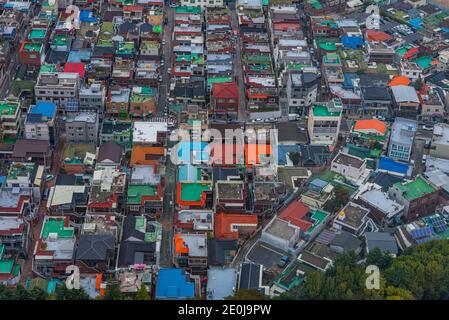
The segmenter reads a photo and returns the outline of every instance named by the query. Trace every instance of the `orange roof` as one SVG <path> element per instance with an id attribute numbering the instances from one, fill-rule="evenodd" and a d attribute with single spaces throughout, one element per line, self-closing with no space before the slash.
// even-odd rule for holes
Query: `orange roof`
<path id="1" fill-rule="evenodd" d="M 257 215 L 243 214 L 236 214 L 232 213 L 230 214 L 220 213 L 215 214 L 215 223 L 214 230 L 216 239 L 222 239 L 237 240 L 239 237 L 239 232 L 233 230 L 233 226 L 244 225 L 245 229 L 254 225 L 254 229 L 258 228 L 257 227 L 258 221 Z"/>
<path id="2" fill-rule="evenodd" d="M 406 77 L 402 76 L 395 76 L 388 84 L 388 86 L 392 87 L 395 86 L 403 85 L 408 86 L 411 82 L 411 80 Z"/>
<path id="3" fill-rule="evenodd" d="M 175 249 L 177 253 L 186 254 L 190 253 L 189 252 L 189 248 L 184 245 L 184 242 L 182 238 L 179 234 L 175 234 Z"/>
<path id="4" fill-rule="evenodd" d="M 368 120 L 357 120 L 354 126 L 354 130 L 359 131 L 367 131 L 374 130 L 378 132 L 383 135 L 386 133 L 387 127 L 385 123 L 377 119 L 370 119 Z"/>
<path id="5" fill-rule="evenodd" d="M 151 165 L 158 164 L 160 158 L 165 155 L 165 149 L 162 147 L 151 147 L 139 145 L 135 145 L 132 149 L 131 161 L 130 162 L 131 166 L 136 165 Z"/>
<path id="6" fill-rule="evenodd" d="M 246 144 L 245 147 L 245 155 L 246 163 L 247 165 L 258 164 L 260 163 L 260 156 L 263 155 L 270 155 L 271 153 L 271 146 L 268 144 Z"/>
<path id="7" fill-rule="evenodd" d="M 102 275 L 100 272 L 98 275 L 97 273 L 96 280 L 96 284 L 95 288 L 98 290 L 101 289 Z"/>

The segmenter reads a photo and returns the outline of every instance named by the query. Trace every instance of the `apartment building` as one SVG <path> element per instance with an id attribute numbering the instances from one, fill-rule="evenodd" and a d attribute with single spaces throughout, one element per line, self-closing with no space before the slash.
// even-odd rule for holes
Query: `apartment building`
<path id="1" fill-rule="evenodd" d="M 337 142 L 339 133 L 342 111 L 343 108 L 340 99 L 334 99 L 326 104 L 327 103 L 314 104 L 310 109 L 308 123 L 308 131 L 310 139 L 312 145 L 333 145 Z"/>
<path id="2" fill-rule="evenodd" d="M 32 139 L 49 141 L 51 146 L 55 146 L 57 143 L 59 135 L 56 120 L 56 112 L 57 108 L 54 103 L 42 102 L 38 102 L 36 105 L 31 107 L 27 115 L 25 122 L 25 126 L 24 135 L 26 139 Z"/>
<path id="3" fill-rule="evenodd" d="M 391 159 L 407 162 L 409 161 L 413 145 L 414 139 L 415 134 L 418 128 L 418 124 L 417 121 L 407 119 L 403 118 L 396 118 L 394 123 L 393 123 L 388 151 L 388 155 Z"/>
<path id="4" fill-rule="evenodd" d="M 78 107 L 80 82 L 79 73 L 64 73 L 60 72 L 58 73 L 40 73 L 35 86 L 35 93 L 36 101 L 41 102 L 51 102 L 57 105 L 59 113 L 64 113 L 67 111 L 77 111 Z"/>
<path id="5" fill-rule="evenodd" d="M 65 122 L 66 136 L 67 142 L 74 143 L 88 143 L 96 145 L 97 141 L 98 131 L 99 125 L 99 121 L 97 113 L 93 112 L 81 112 L 69 115 Z"/>

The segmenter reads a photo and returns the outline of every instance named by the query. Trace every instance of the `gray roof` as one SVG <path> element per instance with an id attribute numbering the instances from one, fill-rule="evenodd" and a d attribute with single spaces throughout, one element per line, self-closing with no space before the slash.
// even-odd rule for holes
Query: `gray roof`
<path id="1" fill-rule="evenodd" d="M 337 233 L 331 241 L 330 244 L 332 246 L 341 247 L 345 251 L 349 251 L 353 250 L 356 251 L 361 246 L 362 242 L 355 236 L 348 232 L 344 231 L 340 232 L 342 233 Z"/>
<path id="2" fill-rule="evenodd" d="M 258 264 L 252 263 L 245 263 L 241 265 L 239 285 L 239 289 L 249 289 L 258 290 L 259 288 L 260 279 L 261 271 L 262 266 Z"/>
<path id="3" fill-rule="evenodd" d="M 106 260 L 108 256 L 108 251 L 114 249 L 115 243 L 115 237 L 111 235 L 81 235 L 78 242 L 78 246 L 76 256 L 76 260 L 96 260 L 94 261 L 102 260 Z"/>
<path id="4" fill-rule="evenodd" d="M 390 140 L 396 143 L 407 144 L 413 144 L 414 134 L 418 128 L 418 121 L 397 117 L 393 123 L 391 135 Z"/>
<path id="5" fill-rule="evenodd" d="M 382 251 L 385 252 L 389 252 L 396 255 L 398 253 L 398 249 L 396 241 L 394 237 L 389 234 L 385 232 L 367 232 L 365 233 L 367 249 L 372 250 L 377 247 L 378 248 Z"/>
<path id="6" fill-rule="evenodd" d="M 237 270 L 233 268 L 227 268 L 223 269 L 219 268 L 213 268 L 208 270 L 207 275 L 208 279 L 207 284 L 207 300 L 222 300 L 226 297 L 234 295 L 234 290 L 236 286 L 237 276 Z"/>
<path id="7" fill-rule="evenodd" d="M 400 85 L 398 86 L 393 86 L 392 89 L 395 101 L 398 103 L 405 102 L 411 102 L 420 104 L 419 103 L 419 99 L 417 95 L 416 91 L 413 87 Z"/>

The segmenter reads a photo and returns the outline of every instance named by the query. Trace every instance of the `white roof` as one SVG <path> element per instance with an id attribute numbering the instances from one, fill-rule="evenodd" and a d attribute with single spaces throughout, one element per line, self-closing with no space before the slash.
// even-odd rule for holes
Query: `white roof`
<path id="1" fill-rule="evenodd" d="M 393 94 L 396 102 L 400 103 L 403 102 L 408 102 L 419 103 L 419 99 L 415 89 L 413 87 L 400 85 L 401 86 L 393 86 L 392 89 Z"/>
<path id="2" fill-rule="evenodd" d="M 166 122 L 146 122 L 140 121 L 142 122 L 134 122 L 133 131 L 133 142 L 148 143 L 157 143 L 157 132 L 167 132 L 168 128 Z"/>
<path id="3" fill-rule="evenodd" d="M 85 186 L 64 186 L 59 185 L 55 186 L 50 189 L 49 198 L 47 204 L 47 208 L 50 208 L 52 206 L 67 204 L 72 202 L 74 192 L 75 193 L 84 193 L 85 189 Z"/>

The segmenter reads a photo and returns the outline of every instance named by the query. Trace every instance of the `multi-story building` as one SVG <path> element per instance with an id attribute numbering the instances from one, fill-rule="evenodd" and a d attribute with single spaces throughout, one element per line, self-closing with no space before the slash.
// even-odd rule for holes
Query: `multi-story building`
<path id="1" fill-rule="evenodd" d="M 67 142 L 74 143 L 88 143 L 96 145 L 97 141 L 98 131 L 99 125 L 99 121 L 97 113 L 93 112 L 79 112 L 75 114 L 70 114 L 67 118 L 65 122 L 66 134 L 66 138 Z"/>
<path id="2" fill-rule="evenodd" d="M 33 271 L 44 276 L 48 276 L 61 274 L 65 274 L 66 267 L 73 264 L 76 240 L 75 231 L 73 227 L 69 227 L 69 219 L 66 217 L 46 217 L 43 223 L 39 238 L 35 244 L 35 247 L 33 253 Z"/>
<path id="3" fill-rule="evenodd" d="M 30 139 L 43 140 L 49 141 L 50 145 L 55 146 L 59 138 L 56 116 L 57 107 L 54 103 L 38 102 L 36 105 L 31 107 L 27 115 L 25 122 L 25 126 L 24 135 L 26 139 Z"/>
<path id="4" fill-rule="evenodd" d="M 449 159 L 449 125 L 444 123 L 439 123 L 434 125 L 433 136 L 432 135 L 431 147 L 429 153 L 432 156 L 438 158 Z"/>
<path id="5" fill-rule="evenodd" d="M 208 8 L 221 7 L 219 8 L 223 7 L 223 0 L 181 0 L 181 6 L 194 7 Z"/>
<path id="6" fill-rule="evenodd" d="M 419 175 L 414 180 L 396 183 L 391 187 L 389 188 L 388 193 L 389 197 L 404 206 L 404 218 L 408 221 L 415 220 L 416 218 L 428 215 L 434 212 L 436 207 L 439 203 L 439 197 L 440 189 L 424 178 Z"/>
<path id="7" fill-rule="evenodd" d="M 106 93 L 105 86 L 100 83 L 94 83 L 88 87 L 82 87 L 79 92 L 79 107 L 80 111 L 97 111 L 101 117 L 104 112 L 105 99 Z"/>
<path id="8" fill-rule="evenodd" d="M 131 90 L 127 88 L 121 87 L 116 87 L 114 88 L 110 88 L 107 95 L 106 100 L 106 108 L 105 113 L 109 115 L 121 118 L 128 118 L 129 106 Z"/>
<path id="9" fill-rule="evenodd" d="M 123 146 L 126 151 L 131 150 L 132 144 L 132 122 L 110 121 L 103 121 L 100 134 L 100 145 L 111 141 Z"/>
<path id="10" fill-rule="evenodd" d="M 5 143 L 14 143 L 19 135 L 20 134 L 21 118 L 21 110 L 19 102 L 6 100 L 0 102 L 0 142 Z"/>
<path id="11" fill-rule="evenodd" d="M 342 111 L 342 106 L 341 101 L 337 99 L 334 99 L 326 105 L 326 103 L 318 104 L 313 104 L 309 111 L 308 130 L 311 144 L 320 145 L 333 145 L 337 142 L 339 133 Z"/>
<path id="12" fill-rule="evenodd" d="M 156 88 L 148 87 L 142 87 L 133 87 L 130 100 L 130 109 L 129 113 L 131 117 L 139 117 L 144 118 L 155 114 L 156 110 L 157 99 L 158 97 Z"/>
<path id="13" fill-rule="evenodd" d="M 34 90 L 37 102 L 51 102 L 57 105 L 59 113 L 63 113 L 67 111 L 77 111 L 78 108 L 80 81 L 78 73 L 68 73 L 61 72 L 57 73 L 40 73 L 37 80 Z"/>
<path id="14" fill-rule="evenodd" d="M 45 58 L 45 48 L 44 44 L 40 43 L 33 43 L 29 41 L 24 41 L 21 46 L 19 50 L 19 62 L 22 64 L 39 67 L 44 62 Z"/>
<path id="15" fill-rule="evenodd" d="M 287 81 L 287 87 L 286 87 L 289 111 L 289 113 L 295 113 L 301 115 L 305 115 L 308 113 L 308 109 L 312 104 L 312 103 L 316 102 L 317 90 L 319 82 L 319 77 L 316 73 L 306 72 L 290 72 Z"/>
<path id="16" fill-rule="evenodd" d="M 238 115 L 239 103 L 239 89 L 237 83 L 233 82 L 227 83 L 217 83 L 213 84 L 212 89 L 211 102 L 214 110 L 214 114 L 216 118 L 233 119 L 237 119 Z"/>
<path id="17" fill-rule="evenodd" d="M 207 260 L 208 255 L 207 242 L 207 235 L 199 233 L 198 234 L 192 233 L 176 233 L 174 239 L 174 248 L 173 261 L 175 265 L 179 267 L 183 267 L 189 269 L 191 273 L 196 274 L 200 274 L 204 272 L 207 267 Z"/>
<path id="18" fill-rule="evenodd" d="M 445 105 L 439 93 L 435 89 L 431 89 L 425 94 L 421 95 L 422 105 L 420 117 L 421 120 L 427 122 L 442 122 L 442 120 L 447 113 L 445 110 Z"/>
<path id="19" fill-rule="evenodd" d="M 390 137 L 388 152 L 388 156 L 393 159 L 396 160 L 407 162 L 409 161 L 413 145 L 415 134 L 418 128 L 418 124 L 417 121 L 407 119 L 403 118 L 396 118 L 393 124 Z"/>

